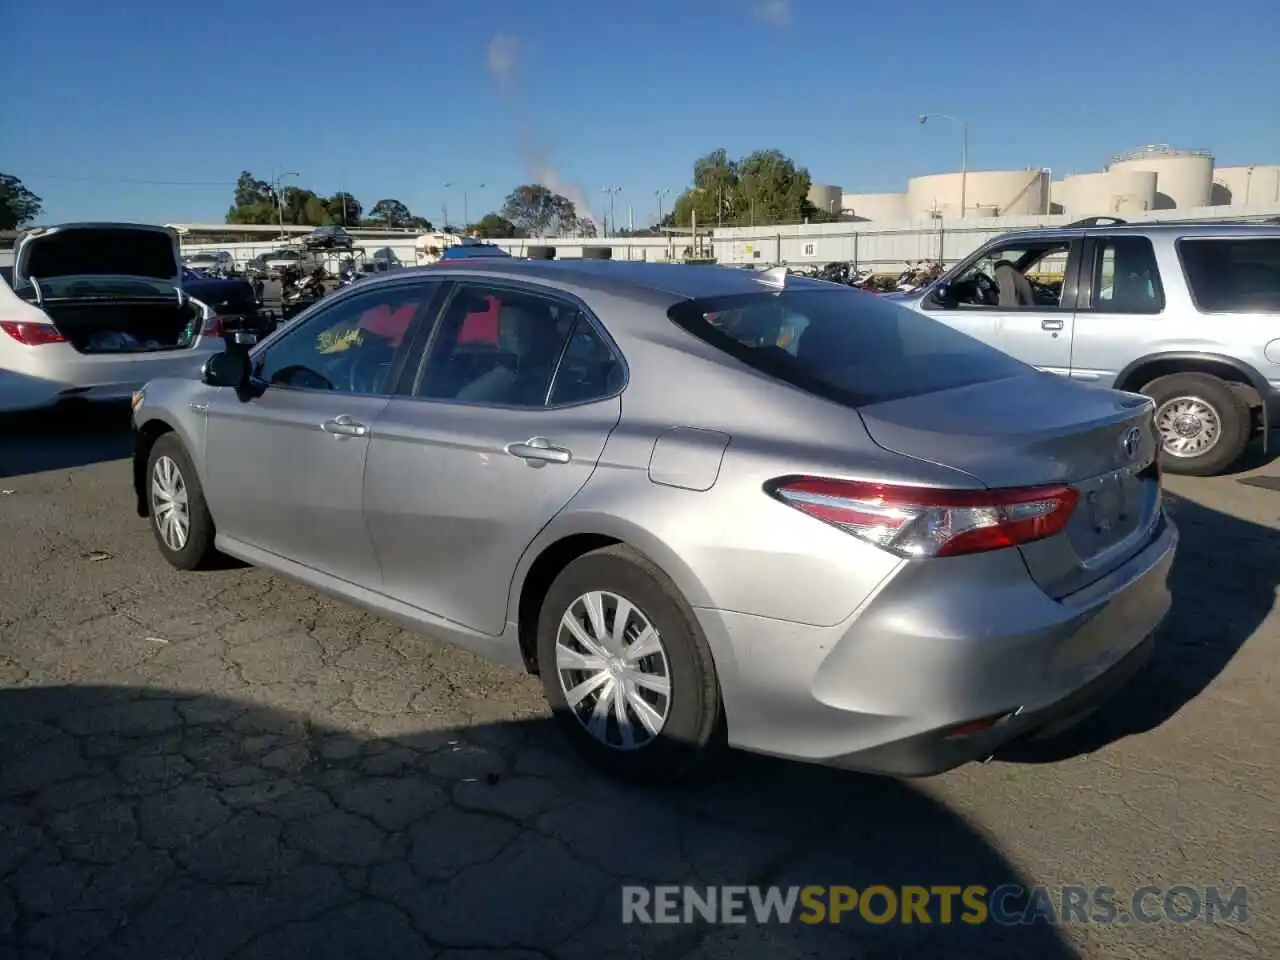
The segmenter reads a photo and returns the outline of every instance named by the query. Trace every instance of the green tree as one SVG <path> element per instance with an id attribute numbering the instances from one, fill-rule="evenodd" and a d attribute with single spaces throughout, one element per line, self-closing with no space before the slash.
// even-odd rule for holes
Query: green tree
<path id="1" fill-rule="evenodd" d="M 580 229 L 581 222 L 573 202 L 540 184 L 526 184 L 518 187 L 509 194 L 501 211 L 501 216 L 509 221 L 527 236 L 538 237 Z"/>
<path id="2" fill-rule="evenodd" d="M 381 199 L 375 203 L 368 215 L 368 222 L 375 225 L 391 228 L 406 228 L 412 226 L 414 218 L 407 206 L 400 201 L 393 199 Z"/>
<path id="3" fill-rule="evenodd" d="M 255 177 L 248 171 L 242 171 L 237 180 L 233 203 L 226 216 L 226 222 L 232 224 L 268 224 L 277 222 L 277 205 L 275 192 L 271 184 Z"/>
<path id="4" fill-rule="evenodd" d="M 359 201 L 352 195 L 346 192 L 339 192 L 324 201 L 331 223 L 347 226 L 358 225 L 361 221 L 363 209 Z"/>
<path id="5" fill-rule="evenodd" d="M 431 221 L 419 216 L 411 216 L 408 226 L 424 232 L 429 232 L 434 229 Z"/>
<path id="6" fill-rule="evenodd" d="M 0 174 L 0 230 L 12 230 L 30 223 L 42 211 L 42 199 L 25 186 L 18 177 L 8 174 Z"/>
<path id="7" fill-rule="evenodd" d="M 663 225 L 687 227 L 696 219 L 697 225 L 707 227 L 725 224 L 796 222 L 816 213 L 815 208 L 806 200 L 812 181 L 809 173 L 776 149 L 756 151 L 737 161 L 730 160 L 725 150 L 719 149 L 699 159 L 694 166 L 693 186 L 678 197 L 669 217 L 664 217 Z"/>
<path id="8" fill-rule="evenodd" d="M 513 238 L 523 236 L 519 228 L 509 220 L 495 212 L 490 212 L 478 221 L 467 228 L 468 232 L 474 231 L 483 238 Z"/>

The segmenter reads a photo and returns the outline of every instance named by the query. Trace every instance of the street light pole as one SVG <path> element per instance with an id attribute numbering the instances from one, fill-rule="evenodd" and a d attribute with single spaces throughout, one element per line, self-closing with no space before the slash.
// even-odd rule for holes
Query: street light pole
<path id="1" fill-rule="evenodd" d="M 661 228 L 663 219 L 663 198 L 670 193 L 670 188 L 665 188 L 654 191 L 657 203 L 658 221 L 658 227 Z"/>
<path id="2" fill-rule="evenodd" d="M 621 192 L 623 188 L 620 186 L 607 186 L 601 189 L 609 196 L 609 224 L 605 231 L 608 236 L 608 228 L 611 227 L 616 231 L 616 226 L 614 200 L 617 193 Z"/>
<path id="3" fill-rule="evenodd" d="M 464 206 L 464 228 L 470 225 L 469 214 L 469 187 L 464 186 L 463 190 Z M 474 186 L 474 189 L 481 190 L 485 188 L 485 184 L 481 183 Z"/>
<path id="4" fill-rule="evenodd" d="M 297 172 L 285 172 L 276 177 L 275 183 L 280 233 L 283 238 L 284 234 L 283 205 L 283 199 L 281 183 L 285 177 L 298 177 L 301 175 Z"/>
<path id="5" fill-rule="evenodd" d="M 965 120 L 946 114 L 921 114 L 917 121 L 922 125 L 926 124 L 930 119 L 938 119 L 947 120 L 958 125 L 960 129 L 962 142 L 961 169 L 961 218 L 965 217 L 967 208 L 967 178 L 968 156 L 968 124 Z"/>

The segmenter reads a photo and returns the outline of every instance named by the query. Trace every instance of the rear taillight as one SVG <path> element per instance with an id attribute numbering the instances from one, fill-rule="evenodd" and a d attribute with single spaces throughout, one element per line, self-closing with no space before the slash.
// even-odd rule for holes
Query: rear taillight
<path id="1" fill-rule="evenodd" d="M 218 337 L 223 336 L 223 327 L 222 318 L 215 313 L 211 313 L 209 317 L 205 319 L 201 332 L 201 336 Z"/>
<path id="2" fill-rule="evenodd" d="M 784 503 L 902 557 L 940 557 L 987 552 L 1037 540 L 1062 532 L 1078 501 L 1077 491 L 1064 485 L 974 491 L 939 489 L 805 477 L 780 479 L 767 487 L 769 494 Z"/>
<path id="3" fill-rule="evenodd" d="M 0 321 L 0 328 L 9 336 L 20 343 L 27 346 L 37 346 L 65 342 L 65 339 L 52 324 L 17 321 Z"/>

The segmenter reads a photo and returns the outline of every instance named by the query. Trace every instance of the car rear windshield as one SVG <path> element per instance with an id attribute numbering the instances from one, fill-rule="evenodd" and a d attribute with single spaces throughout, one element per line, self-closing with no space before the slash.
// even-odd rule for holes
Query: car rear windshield
<path id="1" fill-rule="evenodd" d="M 846 289 L 754 293 L 684 301 L 669 309 L 669 316 L 677 325 L 757 370 L 808 391 L 848 405 L 861 406 L 1018 376 L 1030 370 L 1024 364 L 924 315 L 869 294 Z"/>
<path id="2" fill-rule="evenodd" d="M 1247 312 L 1280 310 L 1280 237 L 1236 238 L 1184 238 L 1178 241 L 1177 248 L 1192 295 L 1198 307 L 1204 312 Z"/>

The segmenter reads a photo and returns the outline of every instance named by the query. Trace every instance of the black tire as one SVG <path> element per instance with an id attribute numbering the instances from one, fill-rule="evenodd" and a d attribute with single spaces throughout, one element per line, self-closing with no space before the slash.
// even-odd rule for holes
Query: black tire
<path id="1" fill-rule="evenodd" d="M 526 251 L 526 255 L 528 259 L 537 260 L 550 260 L 555 259 L 556 249 L 554 246 L 529 246 Z"/>
<path id="2" fill-rule="evenodd" d="M 558 723 L 574 747 L 595 766 L 614 777 L 641 783 L 675 783 L 704 768 L 722 752 L 726 741 L 724 711 L 712 655 L 693 613 L 669 578 L 653 563 L 633 549 L 619 544 L 588 553 L 571 562 L 554 581 L 543 600 L 537 632 L 539 670 L 546 696 Z M 658 633 L 665 657 L 670 691 L 666 720 L 656 735 L 629 751 L 603 742 L 589 732 L 566 698 L 557 661 L 557 641 L 562 619 L 579 598 L 592 591 L 604 591 L 624 598 L 634 605 Z M 615 718 L 612 733 L 618 734 Z"/>
<path id="3" fill-rule="evenodd" d="M 582 259 L 608 260 L 612 259 L 612 247 L 607 247 L 590 246 L 582 248 Z"/>
<path id="4" fill-rule="evenodd" d="M 1228 384 L 1214 376 L 1197 373 L 1185 373 L 1161 377 L 1145 385 L 1140 392 L 1152 398 L 1157 406 L 1157 426 L 1166 405 L 1181 398 L 1197 401 L 1210 409 L 1217 418 L 1219 425 L 1218 441 L 1198 456 L 1181 456 L 1173 454 L 1166 445 L 1160 457 L 1163 471 L 1173 474 L 1204 477 L 1216 475 L 1228 469 L 1240 459 L 1253 433 L 1251 412 L 1244 398 Z"/>
<path id="5" fill-rule="evenodd" d="M 215 527 L 207 506 L 196 470 L 181 440 L 173 432 L 160 436 L 149 453 L 143 489 L 147 499 L 149 523 L 161 553 L 170 564 L 179 570 L 196 570 L 210 565 L 217 555 L 214 547 Z M 162 528 L 162 522 L 156 511 L 156 497 L 153 491 L 157 465 L 163 458 L 174 464 L 186 493 L 189 525 L 186 538 L 181 547 L 176 549 L 167 543 Z"/>

